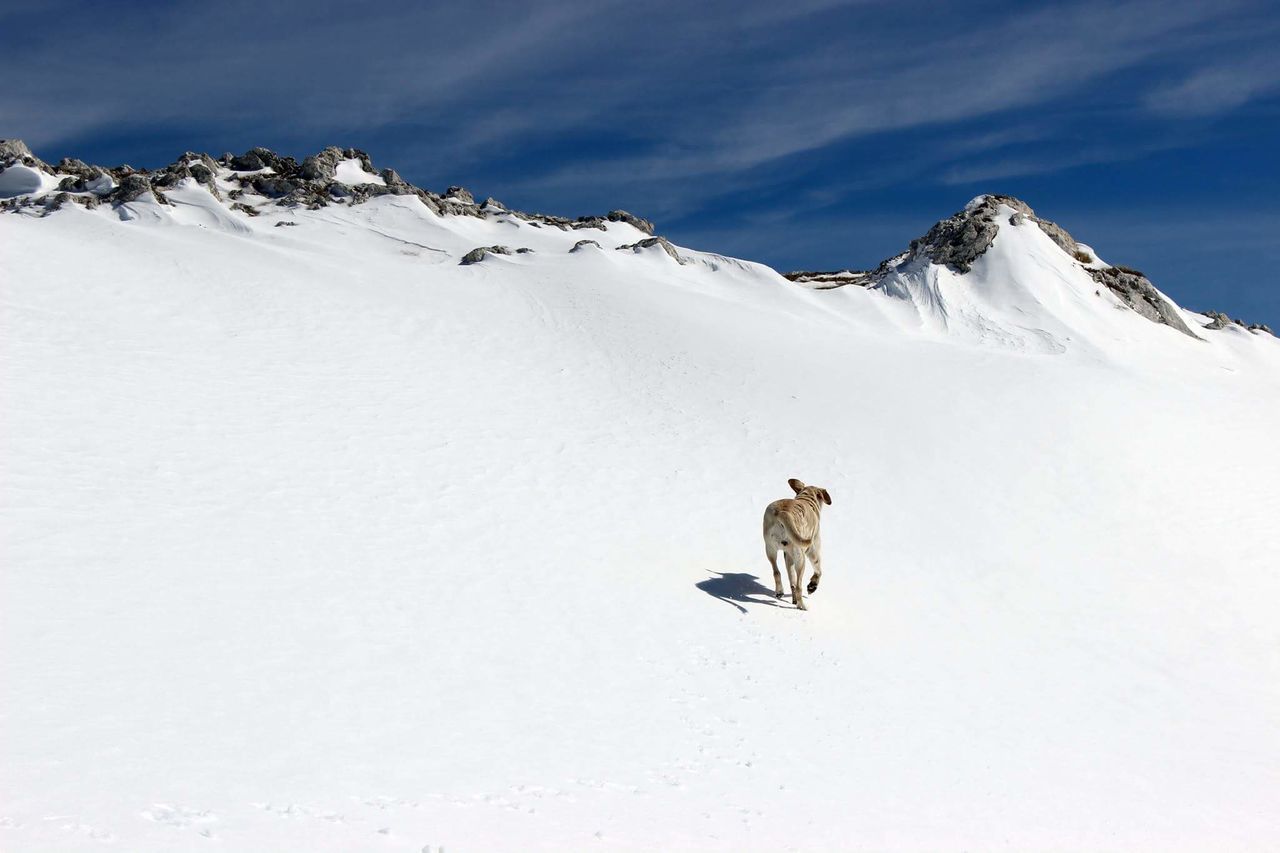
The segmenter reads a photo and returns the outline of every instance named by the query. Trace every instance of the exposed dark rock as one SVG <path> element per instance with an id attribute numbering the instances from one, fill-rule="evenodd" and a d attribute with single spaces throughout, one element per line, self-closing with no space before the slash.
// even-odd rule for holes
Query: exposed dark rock
<path id="1" fill-rule="evenodd" d="M 1140 272 L 1130 268 L 1114 266 L 1097 269 L 1089 268 L 1085 269 L 1096 281 L 1106 286 L 1131 308 L 1147 319 L 1167 325 L 1192 337 L 1197 337 L 1186 325 L 1171 304 L 1161 296 L 1150 281 Z"/>
<path id="2" fill-rule="evenodd" d="M 113 204 L 120 204 L 135 201 L 148 194 L 155 195 L 149 180 L 145 175 L 135 173 L 123 176 L 119 181 L 118 186 L 107 196 Z"/>
<path id="3" fill-rule="evenodd" d="M 485 247 L 478 247 L 465 254 L 461 260 L 459 265 L 469 265 L 477 263 L 483 260 L 490 254 L 509 255 L 514 251 L 508 247 L 499 245 Z"/>
<path id="4" fill-rule="evenodd" d="M 793 282 L 809 285 L 816 290 L 827 290 L 850 285 L 865 287 L 873 283 L 873 273 L 864 271 L 844 270 L 824 272 L 820 271 L 796 271 L 784 273 L 784 277 Z"/>
<path id="5" fill-rule="evenodd" d="M 242 212 L 251 217 L 255 217 L 260 215 L 260 212 L 252 206 L 242 202 L 235 202 L 230 206 L 230 210 Z"/>
<path id="6" fill-rule="evenodd" d="M 297 226 L 297 221 L 287 220 L 276 221 L 274 228 L 275 227 Z"/>
<path id="7" fill-rule="evenodd" d="M 216 197 L 238 202 L 247 191 L 267 197 L 280 206 L 316 209 L 334 202 L 358 204 L 383 195 L 413 195 L 436 215 L 479 217 L 514 216 L 539 228 L 604 230 L 609 221 L 627 222 L 652 235 L 652 223 L 619 209 L 605 215 L 571 218 L 509 210 L 499 201 L 490 197 L 478 206 L 472 193 L 460 186 L 451 186 L 442 195 L 414 186 L 392 169 L 376 171 L 368 155 L 360 149 L 329 147 L 299 163 L 292 157 L 282 156 L 266 148 L 257 147 L 238 155 L 228 152 L 215 159 L 207 154 L 187 152 L 167 167 L 150 172 L 124 164 L 106 169 L 66 158 L 57 167 L 64 176 L 58 191 L 75 193 L 74 201 L 88 205 L 79 195 L 98 193 L 116 204 L 135 200 L 150 190 L 159 203 L 168 203 L 162 191 L 189 177 L 203 185 Z M 20 140 L 0 140 L 0 163 L 23 161 L 27 165 L 54 175 L 55 169 L 39 161 Z M 337 163 L 347 159 L 357 159 L 368 174 L 379 174 L 384 182 L 347 186 L 335 180 Z M 217 176 L 219 169 L 253 173 L 228 176 L 236 188 L 221 192 Z M 5 209 L 18 209 L 24 200 L 4 200 Z"/>
<path id="8" fill-rule="evenodd" d="M 256 171 L 265 168 L 266 164 L 253 150 L 245 154 L 232 158 L 229 165 L 233 169 L 237 171 Z"/>
<path id="9" fill-rule="evenodd" d="M 269 149 L 261 147 L 256 147 L 242 155 L 230 158 L 228 165 L 233 169 L 239 171 L 253 171 L 265 168 L 269 168 L 280 175 L 291 176 L 297 174 L 298 168 L 296 160 L 291 157 L 282 157 Z"/>
<path id="10" fill-rule="evenodd" d="M 1224 313 L 1211 311 L 1207 311 L 1203 314 L 1211 318 L 1211 322 L 1202 327 L 1208 330 L 1221 330 L 1233 324 L 1243 326 L 1245 325 L 1239 320 L 1234 320 Z"/>
<path id="11" fill-rule="evenodd" d="M 473 205 L 475 204 L 474 198 L 470 192 L 463 187 L 455 186 L 451 186 L 445 190 L 444 199 L 458 204 Z"/>
<path id="12" fill-rule="evenodd" d="M 1233 325 L 1252 332 L 1259 331 L 1273 334 L 1269 326 L 1262 324 L 1247 324 L 1241 320 L 1232 318 L 1222 312 L 1210 311 L 1203 311 L 1204 315 L 1211 318 L 1211 322 L 1201 327 L 1206 330 L 1220 330 Z"/>
<path id="13" fill-rule="evenodd" d="M 1034 221 L 1038 224 L 1042 231 L 1048 236 L 1066 253 L 1085 263 L 1090 263 L 1093 259 L 1079 249 L 1078 244 L 1067 231 L 1051 221 L 1033 216 Z M 1080 259 L 1083 254 L 1087 260 Z"/>
<path id="14" fill-rule="evenodd" d="M 635 216 L 624 210 L 612 210 L 607 215 L 608 221 L 625 222 L 650 235 L 654 234 L 654 224 L 647 220 Z"/>
<path id="15" fill-rule="evenodd" d="M 42 200 L 45 211 L 44 215 L 47 215 L 62 208 L 72 197 L 70 193 L 66 192 L 57 192 L 59 193 L 46 195 Z"/>
<path id="16" fill-rule="evenodd" d="M 601 247 L 597 240 L 587 239 L 577 241 L 573 247 L 569 250 L 572 254 L 582 250 L 587 246 L 592 246 L 599 250 Z"/>
<path id="17" fill-rule="evenodd" d="M 256 193 L 272 198 L 282 198 L 304 187 L 299 180 L 274 174 L 261 174 L 248 177 L 249 184 Z"/>
<path id="18" fill-rule="evenodd" d="M 997 209 L 1002 197 L 985 196 L 949 218 L 937 222 L 923 237 L 912 241 L 909 247 L 906 263 L 923 256 L 937 265 L 947 266 L 960 273 L 969 272 L 974 261 L 984 253 L 998 234 L 999 226 L 996 220 Z M 1030 210 L 1020 203 L 1021 207 L 1015 207 L 1015 211 L 1026 215 Z"/>
<path id="19" fill-rule="evenodd" d="M 657 246 L 678 263 L 682 264 L 686 263 L 685 259 L 680 255 L 672 244 L 663 237 L 659 236 L 644 239 L 632 244 L 618 245 L 617 250 L 627 250 L 636 252 Z"/>
<path id="20" fill-rule="evenodd" d="M 1000 226 L 998 214 L 1001 205 L 1013 209 L 1007 221 L 1010 227 L 1019 227 L 1029 221 L 1034 223 L 1062 250 L 1082 265 L 1095 263 L 1095 259 L 1080 247 L 1067 231 L 1051 221 L 1039 218 L 1026 203 L 1008 195 L 985 195 L 975 199 L 963 210 L 937 223 L 922 237 L 912 241 L 906 252 L 881 263 L 873 272 L 852 274 L 850 270 L 833 273 L 793 273 L 786 276 L 799 283 L 828 285 L 831 289 L 849 284 L 873 287 L 913 262 L 924 261 L 947 267 L 960 274 L 969 272 L 977 258 L 986 252 L 998 235 Z M 1085 269 L 1099 284 L 1104 285 L 1143 317 L 1178 330 L 1193 338 L 1197 337 L 1180 317 L 1173 305 L 1161 296 L 1150 281 L 1138 271 L 1119 267 L 1096 269 L 1085 265 Z"/>
<path id="21" fill-rule="evenodd" d="M 54 167 L 57 172 L 75 176 L 87 180 L 100 176 L 104 172 L 100 167 L 89 165 L 78 159 L 64 158 Z"/>
<path id="22" fill-rule="evenodd" d="M 38 159 L 24 142 L 20 139 L 0 139 L 0 164 L 8 165 L 14 162 L 23 162 L 27 165 L 26 161 Z"/>
<path id="23" fill-rule="evenodd" d="M 306 180 L 331 182 L 335 176 L 337 164 L 345 159 L 342 150 L 331 145 L 318 153 L 305 158 L 299 169 L 299 176 Z"/>

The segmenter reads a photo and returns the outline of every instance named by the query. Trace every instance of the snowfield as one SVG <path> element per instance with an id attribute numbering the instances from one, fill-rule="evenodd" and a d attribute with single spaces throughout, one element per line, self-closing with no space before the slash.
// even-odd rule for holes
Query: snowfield
<path id="1" fill-rule="evenodd" d="M 1198 341 L 1118 305 L 1032 224 L 1006 225 L 969 274 L 919 269 L 880 289 L 808 290 L 759 265 L 686 249 L 614 250 L 648 236 L 625 222 L 569 232 L 508 217 L 437 216 L 411 195 L 246 217 L 190 180 L 159 203 L 0 214 L 0 428 L 4 557 L 0 593 L 0 849 L 17 851 L 926 850 L 1265 850 L 1280 847 L 1279 341 L 1238 327 L 1200 332 L 1208 319 L 1182 311 Z M 758 526 L 766 503 L 789 494 L 789 476 L 825 487 L 823 583 L 804 613 L 774 599 Z M 468 250 L 498 244 L 535 250 L 459 265 Z"/>

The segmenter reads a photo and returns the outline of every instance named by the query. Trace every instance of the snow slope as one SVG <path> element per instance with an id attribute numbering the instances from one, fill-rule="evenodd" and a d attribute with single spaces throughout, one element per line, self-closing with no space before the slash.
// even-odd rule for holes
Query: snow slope
<path id="1" fill-rule="evenodd" d="M 535 226 L 515 217 L 436 216 L 410 195 L 246 217 L 189 183 L 168 199 L 0 218 L 3 572 L 0 576 L 0 847 L 6 850 L 492 850 L 811 849 L 1264 850 L 1280 844 L 1280 654 L 1274 520 L 1280 516 L 1280 343 L 1231 327 L 1197 341 L 1113 306 L 1059 267 L 1036 231 L 1005 229 L 969 275 L 881 290 L 806 291 L 758 265 L 689 250 L 614 251 L 647 235 L 620 221 L 582 232 Z M 824 581 L 805 614 L 774 600 L 759 537 L 759 514 L 793 475 L 826 487 Z M 494 243 L 535 250 L 459 266 L 464 252 Z"/>

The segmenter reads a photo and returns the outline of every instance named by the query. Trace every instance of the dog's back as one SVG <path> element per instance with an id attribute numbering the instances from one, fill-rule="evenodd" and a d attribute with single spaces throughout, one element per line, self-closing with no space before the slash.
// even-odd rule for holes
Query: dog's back
<path id="1" fill-rule="evenodd" d="M 767 539 L 772 537 L 778 546 L 785 548 L 793 545 L 802 549 L 808 548 L 812 541 L 817 530 L 819 521 L 819 513 L 815 502 L 811 500 L 789 499 L 780 499 L 769 504 L 764 513 L 764 533 Z"/>

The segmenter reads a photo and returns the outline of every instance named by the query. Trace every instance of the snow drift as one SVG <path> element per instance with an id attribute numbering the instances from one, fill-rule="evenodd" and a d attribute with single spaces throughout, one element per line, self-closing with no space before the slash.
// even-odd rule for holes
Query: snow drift
<path id="1" fill-rule="evenodd" d="M 232 159 L 193 154 L 155 174 L 20 161 L 59 187 L 12 196 L 0 217 L 3 516 L 0 847 L 18 850 L 125 850 L 720 849 L 1267 849 L 1280 841 L 1274 798 L 1280 757 L 1274 520 L 1280 512 L 1280 346 L 1271 335 L 1170 306 L 1190 334 L 1140 314 L 1071 254 L 1013 204 L 984 200 L 996 229 L 968 269 L 912 250 L 848 285 L 818 291 L 754 264 L 656 240 L 651 224 L 623 212 L 575 220 L 515 212 L 456 188 L 433 194 L 338 148 L 297 163 L 259 149 Z M 823 583 L 804 614 L 773 599 L 759 533 L 759 514 L 793 475 L 826 488 Z"/>

